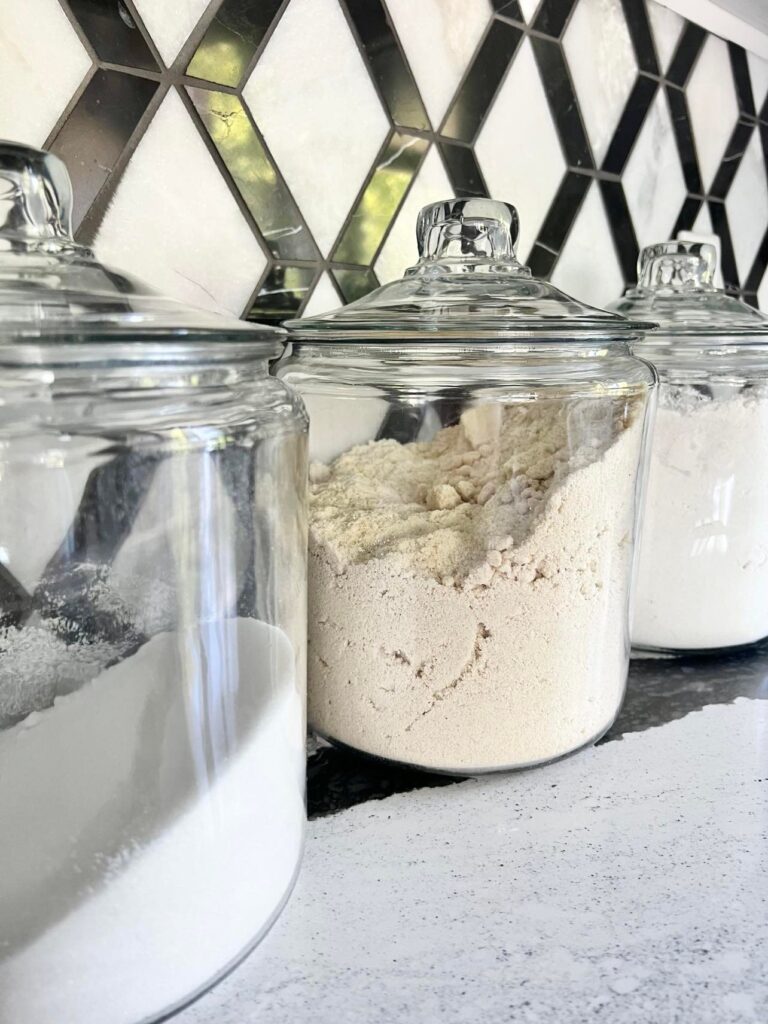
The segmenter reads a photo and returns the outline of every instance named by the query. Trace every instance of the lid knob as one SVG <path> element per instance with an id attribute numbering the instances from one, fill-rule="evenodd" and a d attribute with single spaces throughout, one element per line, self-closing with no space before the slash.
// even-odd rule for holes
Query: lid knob
<path id="1" fill-rule="evenodd" d="M 24 243 L 39 242 L 48 239 L 72 243 L 71 225 L 72 205 L 72 188 L 65 165 L 58 157 L 35 148 L 0 140 L 0 238 Z"/>
<path id="2" fill-rule="evenodd" d="M 714 290 L 713 281 L 717 263 L 717 255 L 715 247 L 707 243 L 672 241 L 645 247 L 641 252 L 638 262 L 638 280 L 640 289 L 677 291 Z"/>
<path id="3" fill-rule="evenodd" d="M 451 258 L 514 261 L 519 228 L 519 219 L 515 207 L 503 202 L 482 198 L 452 199 L 425 206 L 420 212 L 416 228 L 420 259 L 426 260 Z"/>

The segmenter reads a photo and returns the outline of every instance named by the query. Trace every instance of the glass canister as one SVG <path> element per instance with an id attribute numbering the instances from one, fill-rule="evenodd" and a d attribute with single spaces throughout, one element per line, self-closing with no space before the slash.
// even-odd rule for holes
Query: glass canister
<path id="1" fill-rule="evenodd" d="M 282 347 L 283 333 L 188 309 L 101 265 L 69 235 L 70 185 L 62 162 L 42 152 L 4 143 L 0 147 L 0 1023 L 5 1024 L 131 1024 L 158 1019 L 202 991 L 239 959 L 271 924 L 293 886 L 303 839 L 306 534 L 306 417 L 300 401 L 267 370 Z"/>
<path id="2" fill-rule="evenodd" d="M 627 342 L 638 339 L 640 328 L 617 316 L 581 304 L 532 274 L 516 260 L 517 213 L 505 203 L 476 199 L 446 201 L 421 210 L 417 230 L 421 259 L 405 276 L 336 312 L 288 324 L 291 343 L 277 373 L 301 393 L 310 414 L 309 714 L 316 731 L 337 744 L 409 765 L 452 773 L 475 773 L 534 765 L 560 757 L 595 740 L 610 727 L 622 702 L 628 666 L 628 610 L 636 501 L 647 411 L 655 380 L 652 369 L 631 354 Z"/>
<path id="3" fill-rule="evenodd" d="M 634 347 L 636 353 L 655 364 L 660 380 L 658 408 L 653 430 L 637 581 L 636 603 L 632 635 L 636 647 L 674 652 L 712 650 L 754 643 L 768 635 L 768 318 L 713 285 L 717 253 L 710 244 L 670 242 L 644 248 L 638 264 L 638 282 L 613 308 L 622 313 L 656 322 L 660 328 Z"/>

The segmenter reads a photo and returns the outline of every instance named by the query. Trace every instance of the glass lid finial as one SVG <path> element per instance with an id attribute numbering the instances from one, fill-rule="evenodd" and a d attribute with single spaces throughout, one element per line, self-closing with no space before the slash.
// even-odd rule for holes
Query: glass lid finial
<path id="1" fill-rule="evenodd" d="M 71 229 L 72 207 L 72 188 L 65 164 L 55 155 L 27 146 L 0 140 L 0 240 L 6 243 L 5 247 L 13 248 L 33 243 L 43 243 L 48 240 L 74 245 Z"/>
<path id="2" fill-rule="evenodd" d="M 519 232 L 519 220 L 516 208 L 504 202 L 483 198 L 455 198 L 423 207 L 418 217 L 416 231 L 420 260 L 473 259 L 515 262 L 515 247 Z"/>
<path id="3" fill-rule="evenodd" d="M 714 277 L 717 264 L 717 253 L 715 247 L 708 243 L 671 241 L 645 247 L 641 252 L 638 261 L 638 278 L 639 288 L 643 290 L 693 291 L 714 290 Z"/>

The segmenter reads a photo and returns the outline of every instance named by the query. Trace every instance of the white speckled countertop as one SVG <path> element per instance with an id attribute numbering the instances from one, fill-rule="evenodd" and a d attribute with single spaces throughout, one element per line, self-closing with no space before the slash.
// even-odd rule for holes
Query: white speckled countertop
<path id="1" fill-rule="evenodd" d="M 768 845 L 768 701 L 741 698 L 731 705 L 708 706 L 677 721 L 624 736 L 553 765 L 528 772 L 400 794 L 310 822 L 304 868 L 296 891 L 278 924 L 257 949 L 225 982 L 175 1019 L 180 1024 L 352 1024 L 481 1024 L 572 1024 L 604 1020 L 616 1024 L 736 1024 L 768 1021 Z"/>

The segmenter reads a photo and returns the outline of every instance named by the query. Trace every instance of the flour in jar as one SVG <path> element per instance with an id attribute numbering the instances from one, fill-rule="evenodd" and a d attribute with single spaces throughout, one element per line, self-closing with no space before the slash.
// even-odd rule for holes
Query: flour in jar
<path id="1" fill-rule="evenodd" d="M 269 925 L 290 888 L 300 858 L 304 816 L 304 705 L 296 682 L 293 647 L 282 630 L 250 618 L 202 623 L 192 631 L 159 633 L 119 664 L 96 668 L 106 652 L 96 645 L 64 645 L 43 622 L 7 631 L 0 639 L 4 663 L 55 684 L 25 687 L 8 672 L 0 680 L 0 762 L 0 1024 L 130 1024 L 151 1019 L 187 1000 L 232 964 Z"/>
<path id="2" fill-rule="evenodd" d="M 682 650 L 726 647 L 754 642 L 768 635 L 768 389 L 761 385 L 741 389 L 727 383 L 705 388 L 662 383 L 652 438 L 648 481 L 639 557 L 633 640 L 638 646 Z"/>
<path id="3" fill-rule="evenodd" d="M 480 405 L 465 411 L 458 425 L 440 430 L 431 441 L 406 444 L 384 439 L 355 447 L 328 464 L 314 464 L 310 517 L 310 720 L 320 733 L 368 753 L 436 769 L 465 772 L 531 764 L 560 756 L 596 738 L 612 723 L 623 696 L 628 659 L 628 612 L 636 478 L 642 440 L 644 401 L 633 397 Z"/>

